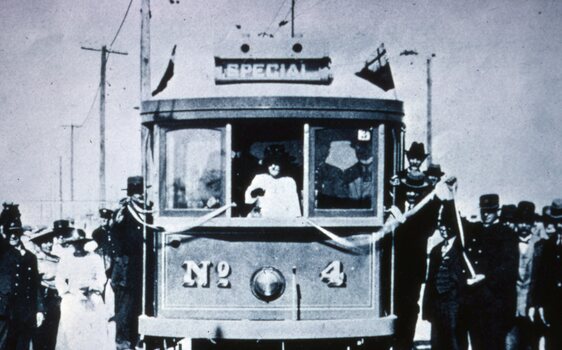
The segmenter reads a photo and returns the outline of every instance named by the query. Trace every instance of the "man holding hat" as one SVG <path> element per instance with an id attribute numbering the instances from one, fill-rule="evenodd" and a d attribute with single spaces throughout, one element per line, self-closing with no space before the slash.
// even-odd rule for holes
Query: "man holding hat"
<path id="1" fill-rule="evenodd" d="M 538 332 L 533 323 L 527 317 L 527 311 L 529 307 L 529 291 L 531 282 L 533 267 L 533 260 L 536 244 L 541 240 L 540 235 L 536 233 L 536 228 L 534 225 L 536 217 L 534 203 L 527 201 L 521 201 L 516 208 L 515 214 L 513 219 L 515 223 L 515 232 L 518 237 L 518 246 L 519 250 L 518 259 L 518 273 L 516 285 L 516 309 L 509 332 L 506 339 L 506 349 L 538 349 L 539 341 Z"/>
<path id="2" fill-rule="evenodd" d="M 462 245 L 458 237 L 458 225 L 453 205 L 449 202 L 442 206 L 438 224 L 440 234 L 443 240 L 431 250 L 429 258 L 429 268 L 424 293 L 422 318 L 431 322 L 431 350 L 452 350 L 467 349 L 467 338 L 459 319 L 460 296 L 466 284 L 466 279 L 462 271 L 465 267 L 462 255 Z"/>
<path id="3" fill-rule="evenodd" d="M 55 230 L 45 230 L 36 234 L 30 238 L 31 242 L 36 245 L 38 266 L 38 270 L 41 277 L 41 282 L 39 288 L 45 313 L 45 319 L 42 325 L 36 329 L 33 335 L 33 346 L 34 350 L 54 350 L 56 345 L 56 341 L 61 312 L 60 310 L 61 298 L 56 288 L 55 283 L 56 273 L 60 258 L 52 253 L 53 245 L 53 241 L 55 234 Z"/>
<path id="4" fill-rule="evenodd" d="M 34 254 L 25 249 L 21 241 L 21 237 L 23 233 L 23 228 L 14 225 L 9 228 L 7 233 L 10 245 L 16 250 L 14 287 L 12 297 L 10 301 L 10 317 L 8 330 L 7 349 L 28 350 L 34 330 L 42 324 L 44 318 L 42 301 L 39 295 L 39 291 L 40 279 L 37 266 L 37 260 Z"/>
<path id="5" fill-rule="evenodd" d="M 121 200 L 121 206 L 114 214 L 114 222 L 112 228 L 112 237 L 115 248 L 115 254 L 111 277 L 111 285 L 115 294 L 115 313 L 117 349 L 127 349 L 134 348 L 138 341 L 138 318 L 142 312 L 142 280 L 144 267 L 143 262 L 144 226 L 153 222 L 150 214 L 151 204 L 146 204 L 144 197 L 144 180 L 142 176 L 134 176 L 127 179 L 127 197 Z M 151 230 L 146 226 L 147 240 L 147 250 L 150 251 Z M 154 265 L 147 261 L 147 266 Z M 151 272 L 147 270 L 147 277 Z M 149 254 L 146 259 L 151 259 Z"/>
<path id="6" fill-rule="evenodd" d="M 485 194 L 480 197 L 480 206 L 481 222 L 473 223 L 464 222 L 463 226 L 465 234 L 465 249 L 468 259 L 472 264 L 475 275 L 470 274 L 465 270 L 468 285 L 463 294 L 460 314 L 468 328 L 472 349 L 477 350 L 505 349 L 505 340 L 510 320 L 515 311 L 516 296 L 515 287 L 517 276 L 517 263 L 518 251 L 516 238 L 511 230 L 500 224 L 498 219 L 499 205 L 499 196 L 495 194 Z"/>
<path id="7" fill-rule="evenodd" d="M 547 328 L 545 335 L 545 346 L 546 350 L 562 349 L 562 199 L 555 199 L 552 204 L 545 213 L 545 220 L 554 224 L 556 230 L 552 237 L 547 240 L 540 241 L 535 248 L 534 264 L 533 275 L 530 288 L 530 302 L 529 317 L 533 320 L 540 319 Z"/>

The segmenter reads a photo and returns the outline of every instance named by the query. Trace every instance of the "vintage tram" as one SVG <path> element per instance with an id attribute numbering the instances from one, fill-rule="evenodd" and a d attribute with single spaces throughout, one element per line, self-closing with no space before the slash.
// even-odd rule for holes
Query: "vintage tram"
<path id="1" fill-rule="evenodd" d="M 146 338 L 192 338 L 194 347 L 244 343 L 246 348 L 257 341 L 268 348 L 288 348 L 305 340 L 325 343 L 325 348 L 387 341 L 393 336 L 395 319 L 392 308 L 392 238 L 375 240 L 373 234 L 384 224 L 384 208 L 392 204 L 388 179 L 402 167 L 403 133 L 403 105 L 401 101 L 386 99 L 322 96 L 307 93 L 291 94 L 268 93 L 239 96 L 230 92 L 224 95 L 189 98 L 144 98 L 141 107 L 144 171 L 148 198 L 154 201 L 155 225 L 164 228 L 147 233 L 144 313 L 139 320 L 139 332 Z M 295 85 L 301 91 L 310 85 L 316 90 L 331 83 L 330 57 L 299 38 L 275 42 L 276 49 L 259 52 L 245 39 L 234 42 L 229 48 L 222 44 L 222 52 L 215 55 L 215 84 L 224 89 L 238 89 L 246 83 Z M 267 151 L 273 148 L 283 151 L 282 176 L 271 177 L 289 179 L 294 187 L 265 188 L 265 194 L 249 195 L 249 188 L 259 175 L 268 175 Z M 297 214 L 281 204 L 295 197 Z M 270 195 L 268 211 L 263 208 L 266 195 Z"/>

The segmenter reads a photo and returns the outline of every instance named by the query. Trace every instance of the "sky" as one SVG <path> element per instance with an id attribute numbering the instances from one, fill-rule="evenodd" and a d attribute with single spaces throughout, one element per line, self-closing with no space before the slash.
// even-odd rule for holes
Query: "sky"
<path id="1" fill-rule="evenodd" d="M 435 53 L 431 66 L 432 74 L 433 156 L 447 174 L 459 177 L 459 206 L 465 213 L 476 213 L 478 195 L 491 192 L 499 193 L 503 203 L 516 203 L 522 199 L 533 200 L 539 208 L 562 196 L 562 126 L 560 121 L 562 116 L 562 2 L 555 0 L 438 1 L 296 0 L 295 32 L 304 41 L 323 42 L 329 49 L 334 80 L 330 86 L 244 85 L 233 87 L 215 86 L 213 82 L 213 55 L 217 48 L 247 40 L 257 47 L 265 44 L 256 37 L 262 31 L 274 34 L 276 40 L 290 38 L 290 26 L 278 27 L 279 21 L 289 18 L 290 0 L 234 1 L 153 1 L 151 9 L 151 57 L 152 87 L 156 86 L 165 69 L 173 46 L 177 45 L 176 72 L 167 89 L 158 98 L 171 98 L 268 94 L 383 98 L 404 100 L 407 146 L 413 141 L 425 141 L 426 90 L 426 58 Z M 45 220 L 58 213 L 59 183 L 59 156 L 62 160 L 63 199 L 70 199 L 69 173 L 70 139 L 69 123 L 82 125 L 75 129 L 75 206 L 65 208 L 65 215 L 72 216 L 97 207 L 99 154 L 99 101 L 100 53 L 80 49 L 84 47 L 100 48 L 105 45 L 129 55 L 111 55 L 108 62 L 106 107 L 107 197 L 113 202 L 120 198 L 128 176 L 140 173 L 139 61 L 140 25 L 140 0 L 134 0 L 121 29 L 116 37 L 130 0 L 42 1 L 3 0 L 0 15 L 0 107 L 0 163 L 0 200 L 21 203 L 24 220 Z M 353 75 L 382 42 L 387 48 L 396 88 L 386 93 Z M 399 56 L 403 50 L 416 50 L 418 56 Z"/>

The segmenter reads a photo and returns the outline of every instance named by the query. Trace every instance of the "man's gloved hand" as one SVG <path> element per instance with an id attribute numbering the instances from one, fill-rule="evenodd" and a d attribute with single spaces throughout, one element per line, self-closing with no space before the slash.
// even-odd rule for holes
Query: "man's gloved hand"
<path id="1" fill-rule="evenodd" d="M 265 190 L 261 188 L 257 188 L 250 192 L 252 198 L 254 198 L 258 196 L 264 196 L 265 192 Z"/>

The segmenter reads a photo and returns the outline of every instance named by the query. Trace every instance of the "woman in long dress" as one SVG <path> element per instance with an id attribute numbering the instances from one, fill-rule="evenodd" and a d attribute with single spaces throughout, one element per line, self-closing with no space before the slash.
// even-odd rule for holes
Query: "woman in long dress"
<path id="1" fill-rule="evenodd" d="M 65 243 L 71 244 L 74 249 L 74 253 L 63 256 L 58 267 L 55 283 L 59 293 L 62 297 L 61 310 L 61 318 L 57 340 L 57 349 L 64 350 L 85 349 L 101 350 L 114 348 L 109 340 L 108 334 L 107 311 L 103 302 L 102 295 L 106 278 L 103 261 L 99 255 L 84 250 L 84 244 L 91 240 L 78 236 L 65 239 Z"/>

